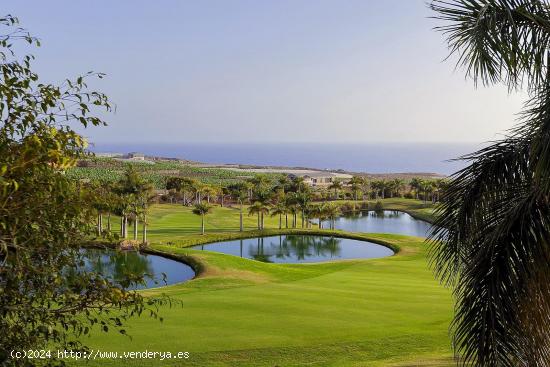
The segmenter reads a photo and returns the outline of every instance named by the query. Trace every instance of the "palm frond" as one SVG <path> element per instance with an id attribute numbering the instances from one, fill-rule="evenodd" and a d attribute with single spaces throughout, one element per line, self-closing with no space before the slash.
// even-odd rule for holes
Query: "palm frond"
<path id="1" fill-rule="evenodd" d="M 452 1 L 436 0 L 430 3 L 430 8 L 438 14 L 434 17 L 446 23 L 436 28 L 446 36 L 451 54 L 458 54 L 457 66 L 465 67 L 467 75 L 472 77 L 476 82 L 480 81 L 484 84 L 505 83 L 511 88 L 520 87 L 525 76 L 528 88 L 537 87 L 547 76 L 549 62 L 547 46 L 550 41 L 550 7 L 547 1 L 541 0 L 458 0 Z"/>
<path id="2" fill-rule="evenodd" d="M 471 165 L 456 174 L 441 197 L 442 203 L 436 212 L 437 220 L 429 237 L 432 241 L 430 251 L 432 267 L 442 281 L 453 286 L 457 301 L 455 317 L 452 327 L 456 350 L 466 364 L 471 363 L 478 366 L 546 366 L 550 358 L 550 340 L 546 337 L 550 328 L 550 271 L 550 204 L 548 195 L 536 183 L 534 169 L 538 162 L 532 154 L 533 133 L 528 133 L 526 129 L 519 129 L 516 135 L 463 158 L 471 161 Z"/>

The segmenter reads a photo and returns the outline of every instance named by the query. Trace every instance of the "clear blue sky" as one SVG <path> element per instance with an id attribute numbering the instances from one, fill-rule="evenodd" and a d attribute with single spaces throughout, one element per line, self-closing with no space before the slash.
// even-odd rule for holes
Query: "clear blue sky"
<path id="1" fill-rule="evenodd" d="M 4 0 L 3 12 L 18 16 L 23 26 L 42 39 L 42 47 L 35 51 L 37 68 L 44 80 L 53 82 L 91 70 L 104 72 L 109 76 L 94 86 L 109 94 L 118 107 L 117 114 L 108 117 L 110 127 L 85 131 L 94 142 L 170 142 L 209 141 L 242 142 L 285 141 L 383 142 L 387 141 L 478 142 L 489 140 L 513 125 L 514 113 L 520 109 L 523 95 L 508 95 L 502 87 L 474 90 L 472 82 L 465 80 L 461 70 L 455 71 L 453 61 L 442 62 L 447 52 L 442 36 L 430 29 L 436 24 L 422 0 L 262 0 L 201 1 L 163 0 L 148 1 L 112 0 L 80 1 Z"/>

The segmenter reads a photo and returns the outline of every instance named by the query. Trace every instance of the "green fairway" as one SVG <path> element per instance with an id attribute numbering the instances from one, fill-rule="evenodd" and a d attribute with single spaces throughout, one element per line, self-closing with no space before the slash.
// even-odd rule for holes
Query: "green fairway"
<path id="1" fill-rule="evenodd" d="M 200 236 L 201 218 L 192 213 L 192 207 L 187 207 L 177 204 L 153 205 L 148 219 L 151 224 L 148 230 L 148 240 L 155 244 L 171 244 L 188 246 L 194 240 L 204 241 L 206 237 L 210 242 L 218 239 L 226 239 L 229 232 L 239 232 L 239 206 L 227 207 L 216 206 L 212 213 L 206 216 L 206 235 Z M 432 206 L 416 200 L 395 198 L 381 200 L 385 208 L 404 211 L 420 219 L 432 221 Z M 257 230 L 257 216 L 247 216 L 247 206 L 243 211 L 244 227 L 245 231 Z M 265 216 L 265 229 L 277 229 L 280 218 Z M 118 218 L 112 218 L 112 227 L 115 232 L 120 228 Z M 338 201 L 339 204 L 350 204 L 352 201 Z M 298 216 L 297 227 L 301 227 L 301 220 Z M 313 227 L 317 226 L 317 221 L 313 219 Z M 371 207 L 374 207 L 375 201 L 370 201 Z M 128 235 L 133 236 L 131 227 Z M 288 220 L 291 227 L 291 220 L 290 215 Z M 283 229 L 285 225 L 285 220 L 283 216 Z M 139 228 L 141 232 L 141 224 Z"/>
<path id="2" fill-rule="evenodd" d="M 196 279 L 187 283 L 146 291 L 145 294 L 165 293 L 183 303 L 179 306 L 161 308 L 163 323 L 144 316 L 132 319 L 127 329 L 132 338 L 117 334 L 96 332 L 84 342 L 93 348 L 105 351 L 129 351 L 190 352 L 189 360 L 127 359 L 89 361 L 90 365 L 180 366 L 432 366 L 451 365 L 451 354 L 448 328 L 452 315 L 452 299 L 449 291 L 438 284 L 427 267 L 425 246 L 420 238 L 383 234 L 355 235 L 338 232 L 329 232 L 391 244 L 401 251 L 390 258 L 289 265 L 263 263 L 217 253 L 192 250 L 184 247 L 193 244 L 238 236 L 238 209 L 217 207 L 207 219 L 207 235 L 199 235 L 200 218 L 191 213 L 190 209 L 175 205 L 159 205 L 152 208 L 149 231 L 152 249 L 177 255 L 192 257 L 201 264 L 202 272 Z M 401 205 L 399 209 L 426 210 L 417 200 L 389 200 L 386 206 Z M 278 218 L 270 219 L 265 223 L 269 229 L 264 234 L 277 234 Z M 253 229 L 256 223 L 255 217 L 245 217 L 247 230 Z M 258 232 L 248 232 L 247 237 Z"/>

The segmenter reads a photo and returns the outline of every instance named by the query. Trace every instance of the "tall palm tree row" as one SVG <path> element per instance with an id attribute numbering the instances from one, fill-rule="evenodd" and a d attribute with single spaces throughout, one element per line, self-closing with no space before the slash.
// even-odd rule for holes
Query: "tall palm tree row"
<path id="1" fill-rule="evenodd" d="M 236 184 L 232 185 L 228 188 L 230 193 L 235 199 L 239 204 L 239 229 L 241 232 L 244 230 L 243 223 L 243 208 L 244 204 L 248 199 L 248 188 L 245 182 L 241 182 Z"/>
<path id="2" fill-rule="evenodd" d="M 269 204 L 259 201 L 257 201 L 248 207 L 248 214 L 251 215 L 257 215 L 258 219 L 258 230 L 263 230 L 264 228 L 264 216 L 270 213 L 270 208 Z"/>
<path id="3" fill-rule="evenodd" d="M 134 240 L 137 240 L 138 221 L 141 215 L 144 219 L 144 223 L 146 223 L 146 219 L 147 208 L 153 197 L 153 188 L 152 184 L 144 179 L 137 171 L 134 166 L 129 165 L 122 178 L 117 184 L 113 186 L 113 192 L 118 195 L 117 204 L 113 211 L 121 217 L 121 230 L 120 237 L 126 239 L 128 236 L 128 219 L 132 218 L 134 227 Z M 144 224 L 143 238 L 143 242 L 146 243 L 146 224 Z"/>
<path id="4" fill-rule="evenodd" d="M 342 181 L 338 180 L 334 180 L 329 186 L 329 190 L 333 190 L 334 194 L 334 197 L 333 197 L 336 201 L 339 197 L 339 191 L 343 189 L 343 186 Z"/>
<path id="5" fill-rule="evenodd" d="M 197 181 L 191 178 L 178 176 L 168 178 L 165 187 L 171 202 L 183 202 L 183 206 L 202 204 L 204 200 L 208 204 L 217 203 L 223 207 L 228 202 L 231 207 L 232 200 L 239 205 L 239 230 L 244 232 L 244 212 L 246 204 L 250 205 L 247 210 L 248 215 L 257 215 L 257 229 L 264 229 L 265 215 L 279 216 L 279 228 L 283 228 L 283 215 L 285 228 L 298 227 L 298 216 L 301 216 L 301 228 L 309 228 L 311 224 L 310 219 L 317 218 L 321 226 L 324 219 L 331 218 L 330 227 L 334 226 L 334 215 L 326 215 L 325 210 L 311 204 L 317 200 L 339 199 L 342 192 L 356 201 L 365 198 L 365 193 L 369 197 L 369 189 L 373 189 L 374 197 L 401 196 L 404 188 L 407 187 L 402 179 L 385 180 L 387 179 L 370 180 L 363 176 L 353 176 L 347 184 L 340 180 L 335 180 L 326 188 L 313 188 L 301 177 L 295 177 L 281 176 L 274 180 L 265 175 L 258 175 L 244 181 L 240 181 L 226 186 Z M 427 190 L 422 197 L 427 200 L 427 192 L 436 189 L 438 193 L 442 186 L 434 180 L 424 180 L 416 179 L 419 189 Z M 121 201 L 117 213 L 123 217 L 121 226 L 122 232 L 121 236 L 126 236 L 124 217 L 135 218 L 131 208 L 126 208 Z M 413 190 L 415 180 L 414 178 L 408 187 Z M 335 206 L 327 206 L 331 212 L 337 210 Z M 432 199 L 435 200 L 436 196 L 432 194 Z"/>
<path id="6" fill-rule="evenodd" d="M 456 314 L 452 325 L 453 343 L 463 365 L 472 365 L 485 367 L 550 366 L 550 92 L 550 3 L 540 0 L 446 0 L 432 2 L 430 6 L 443 25 L 438 28 L 447 38 L 451 52 L 458 55 L 459 64 L 476 83 L 487 85 L 503 83 L 512 91 L 525 86 L 530 96 L 516 126 L 505 138 L 463 158 L 471 164 L 454 175 L 441 194 L 441 204 L 436 212 L 438 219 L 432 232 L 431 260 L 437 275 L 444 283 L 452 285 L 456 301 Z"/>
<path id="7" fill-rule="evenodd" d="M 279 229 L 282 229 L 282 216 L 287 214 L 288 213 L 287 206 L 286 206 L 284 201 L 280 201 L 274 205 L 271 209 L 271 216 L 279 216 Z"/>

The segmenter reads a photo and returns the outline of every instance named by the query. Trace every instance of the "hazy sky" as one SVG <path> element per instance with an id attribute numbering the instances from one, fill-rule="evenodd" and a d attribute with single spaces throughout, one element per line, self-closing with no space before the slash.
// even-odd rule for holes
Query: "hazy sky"
<path id="1" fill-rule="evenodd" d="M 105 0 L 83 1 L 3 0 L 3 12 L 18 16 L 23 26 L 41 38 L 43 46 L 32 52 L 37 56 L 36 67 L 45 81 L 57 81 L 91 70 L 104 72 L 109 76 L 94 86 L 109 94 L 118 107 L 117 114 L 108 117 L 110 127 L 85 131 L 94 142 L 138 141 L 183 143 L 192 141 L 257 142 L 269 141 L 400 142 L 479 142 L 494 139 L 514 124 L 514 114 L 520 109 L 524 95 L 508 95 L 504 87 L 474 90 L 472 82 L 464 79 L 463 70 L 455 70 L 453 61 L 443 61 L 448 52 L 442 36 L 431 29 L 436 24 L 422 0 L 248 0 L 191 1 L 175 0 Z"/>

